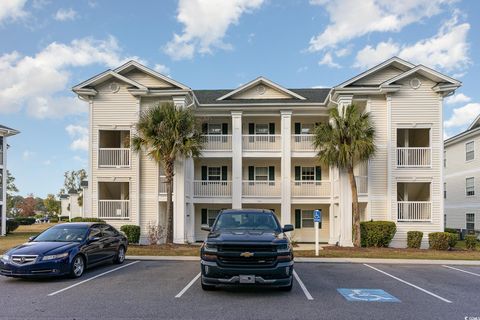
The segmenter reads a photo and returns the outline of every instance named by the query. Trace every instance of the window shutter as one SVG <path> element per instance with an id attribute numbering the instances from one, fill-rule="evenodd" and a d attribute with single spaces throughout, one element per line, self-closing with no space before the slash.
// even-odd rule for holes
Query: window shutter
<path id="1" fill-rule="evenodd" d="M 207 210 L 206 208 L 202 208 L 201 211 L 201 223 L 202 225 L 207 224 L 208 224 L 208 217 Z"/>
<path id="2" fill-rule="evenodd" d="M 208 123 L 202 123 L 202 132 L 203 134 L 207 134 L 208 132 Z"/>
<path id="3" fill-rule="evenodd" d="M 299 209 L 295 209 L 295 229 L 300 229 L 301 227 L 301 210 Z"/>
<path id="4" fill-rule="evenodd" d="M 301 179 L 301 167 L 299 166 L 295 166 L 295 179 L 296 181 L 300 181 Z"/>
<path id="5" fill-rule="evenodd" d="M 269 166 L 269 179 L 270 181 L 274 181 L 275 179 L 275 167 L 273 166 Z"/>
<path id="6" fill-rule="evenodd" d="M 248 177 L 250 181 L 253 181 L 254 179 L 254 166 L 248 166 Z"/>
<path id="7" fill-rule="evenodd" d="M 201 169 L 201 179 L 205 181 L 206 179 L 207 181 L 207 166 L 202 166 Z"/>
<path id="8" fill-rule="evenodd" d="M 269 123 L 269 134 L 275 134 L 275 123 Z"/>
<path id="9" fill-rule="evenodd" d="M 248 126 L 249 133 L 250 135 L 255 134 L 255 127 L 254 123 L 249 123 Z"/>
<path id="10" fill-rule="evenodd" d="M 295 123 L 294 126 L 294 133 L 297 134 L 301 134 L 301 123 Z"/>
<path id="11" fill-rule="evenodd" d="M 228 134 L 228 123 L 222 123 L 222 134 L 226 134 L 224 135 Z"/>
<path id="12" fill-rule="evenodd" d="M 225 181 L 227 180 L 227 166 L 222 166 L 221 170 L 222 170 L 221 174 L 222 176 L 222 180 Z"/>
<path id="13" fill-rule="evenodd" d="M 319 181 L 322 180 L 321 166 L 316 166 L 315 169 L 315 180 Z"/>

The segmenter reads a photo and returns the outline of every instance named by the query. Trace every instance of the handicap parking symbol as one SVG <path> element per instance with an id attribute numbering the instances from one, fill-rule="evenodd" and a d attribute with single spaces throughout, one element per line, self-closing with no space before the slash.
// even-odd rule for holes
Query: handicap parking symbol
<path id="1" fill-rule="evenodd" d="M 374 302 L 400 302 L 400 300 L 381 289 L 354 289 L 338 288 L 337 291 L 348 301 L 353 301 Z"/>

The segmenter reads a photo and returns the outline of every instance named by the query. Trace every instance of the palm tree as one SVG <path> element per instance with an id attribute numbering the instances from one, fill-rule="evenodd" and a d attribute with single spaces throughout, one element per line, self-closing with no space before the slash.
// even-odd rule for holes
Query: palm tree
<path id="1" fill-rule="evenodd" d="M 365 112 L 359 112 L 354 104 L 341 108 L 332 108 L 329 110 L 330 122 L 317 125 L 314 132 L 314 146 L 318 152 L 317 157 L 321 163 L 331 166 L 336 166 L 340 169 L 346 170 L 348 174 L 352 193 L 353 233 L 353 242 L 355 247 L 360 247 L 360 215 L 359 211 L 357 187 L 354 174 L 354 167 L 356 163 L 366 161 L 374 154 L 376 148 L 374 142 L 375 131 L 369 113 Z"/>
<path id="2" fill-rule="evenodd" d="M 151 159 L 155 160 L 158 164 L 163 166 L 165 174 L 167 196 L 166 209 L 167 214 L 166 239 L 166 243 L 173 243 L 173 203 L 172 199 L 175 162 L 179 157 L 198 157 L 203 147 L 203 139 L 201 133 L 198 127 L 194 112 L 192 108 L 179 108 L 170 102 L 156 105 L 142 112 L 139 121 L 135 124 L 136 132 L 132 139 L 133 150 L 137 152 L 144 150 Z"/>

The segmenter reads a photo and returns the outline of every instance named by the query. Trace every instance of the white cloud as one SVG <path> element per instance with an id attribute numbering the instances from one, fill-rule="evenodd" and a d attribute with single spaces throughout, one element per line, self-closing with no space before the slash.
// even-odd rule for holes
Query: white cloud
<path id="1" fill-rule="evenodd" d="M 48 160 L 43 161 L 43 165 L 47 166 L 51 165 L 52 161 L 48 159 Z"/>
<path id="2" fill-rule="evenodd" d="M 207 1 L 199 0 L 179 0 L 177 20 L 185 26 L 181 34 L 174 34 L 172 40 L 165 45 L 164 50 L 173 60 L 192 59 L 196 52 L 204 54 L 212 52 L 212 48 L 227 49 L 232 49 L 231 45 L 222 41 L 229 27 L 238 23 L 240 18 L 243 14 L 259 8 L 263 4 L 264 0 L 211 0 Z"/>
<path id="3" fill-rule="evenodd" d="M 337 63 L 334 62 L 332 56 L 330 52 L 327 52 L 322 59 L 322 60 L 319 61 L 319 65 L 325 65 L 334 68 L 340 68 L 341 66 Z"/>
<path id="4" fill-rule="evenodd" d="M 394 55 L 397 55 L 405 60 L 426 65 L 430 67 L 444 69 L 448 71 L 457 70 L 464 70 L 471 62 L 468 55 L 469 47 L 467 40 L 468 32 L 470 28 L 470 24 L 466 23 L 458 24 L 458 13 L 457 11 L 452 19 L 443 24 L 437 34 L 430 38 L 423 39 L 411 45 L 402 45 L 391 41 L 378 43 L 376 47 L 368 46 L 365 47 L 357 53 L 355 67 L 367 68 L 371 67 Z"/>
<path id="5" fill-rule="evenodd" d="M 162 74 L 167 75 L 170 73 L 170 68 L 165 65 L 161 64 L 155 64 L 154 69 L 156 71 Z"/>
<path id="6" fill-rule="evenodd" d="M 469 103 L 464 106 L 459 108 L 455 108 L 450 118 L 444 122 L 444 128 L 460 127 L 468 125 L 480 114 L 480 103 Z"/>
<path id="7" fill-rule="evenodd" d="M 65 129 L 69 135 L 73 140 L 70 146 L 71 150 L 77 150 L 88 151 L 89 143 L 88 128 L 78 125 L 69 124 Z"/>
<path id="8" fill-rule="evenodd" d="M 445 99 L 445 103 L 448 104 L 467 103 L 471 101 L 471 98 L 462 93 L 457 93 L 457 94 L 450 96 Z"/>
<path id="9" fill-rule="evenodd" d="M 428 1 L 420 0 L 399 1 L 383 0 L 310 0 L 311 5 L 319 5 L 325 8 L 330 19 L 330 23 L 323 32 L 316 36 L 311 38 L 310 42 L 309 51 L 313 52 L 322 50 L 326 48 L 334 48 L 339 44 L 355 38 L 360 37 L 372 32 L 398 32 L 404 27 L 410 24 L 435 15 L 441 12 L 443 7 L 448 4 L 456 1 L 454 0 L 432 0 Z"/>
<path id="10" fill-rule="evenodd" d="M 32 56 L 23 55 L 16 51 L 0 55 L 0 114 L 17 112 L 26 108 L 29 115 L 40 118 L 59 118 L 66 115 L 87 112 L 85 104 L 72 96 L 63 94 L 71 86 L 71 68 L 82 67 L 97 64 L 114 67 L 130 59 L 139 59 L 135 57 L 122 57 L 120 47 L 114 37 L 110 37 L 105 40 L 98 40 L 91 38 L 77 39 L 68 44 L 53 42 L 39 52 Z"/>
<path id="11" fill-rule="evenodd" d="M 74 9 L 70 8 L 66 9 L 62 8 L 60 8 L 56 13 L 54 16 L 55 20 L 62 21 L 75 20 L 77 16 L 77 12 Z"/>
<path id="12" fill-rule="evenodd" d="M 27 12 L 24 9 L 25 3 L 26 5 L 27 0 L 2 0 L 2 2 L 0 6 L 0 23 L 4 22 L 5 21 L 13 21 L 27 16 Z"/>
<path id="13" fill-rule="evenodd" d="M 35 155 L 35 152 L 31 151 L 27 149 L 23 151 L 22 156 L 23 160 L 28 160 L 33 156 Z"/>

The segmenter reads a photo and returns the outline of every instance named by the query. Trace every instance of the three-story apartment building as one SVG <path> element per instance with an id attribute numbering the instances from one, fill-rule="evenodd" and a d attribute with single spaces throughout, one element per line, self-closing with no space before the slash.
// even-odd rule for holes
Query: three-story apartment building
<path id="1" fill-rule="evenodd" d="M 1 222 L 1 226 L 0 235 L 2 236 L 6 235 L 6 215 L 7 211 L 6 204 L 6 198 L 7 174 L 7 138 L 10 136 L 15 135 L 19 133 L 17 130 L 6 127 L 7 126 L 0 125 L 0 206 Z"/>
<path id="2" fill-rule="evenodd" d="M 444 164 L 445 168 L 444 185 L 445 212 L 445 227 L 465 230 L 470 233 L 480 230 L 480 203 L 479 198 L 480 184 L 480 158 L 479 154 L 480 136 L 480 114 L 465 131 L 445 140 L 445 149 Z"/>
<path id="3" fill-rule="evenodd" d="M 393 58 L 333 88 L 288 89 L 263 77 L 258 78 L 236 89 L 196 90 L 152 70 L 134 61 L 129 62 L 114 70 L 108 70 L 74 87 L 73 91 L 89 104 L 90 123 L 89 190 L 92 211 L 87 214 L 104 219 L 113 224 L 136 224 L 142 226 L 142 237 L 146 236 L 148 223 L 165 224 L 165 188 L 162 169 L 143 153 L 137 154 L 130 149 L 130 137 L 142 111 L 161 101 L 171 101 L 179 107 L 193 107 L 201 121 L 206 143 L 202 156 L 196 159 L 181 159 L 176 165 L 174 188 L 174 242 L 181 243 L 203 240 L 206 234 L 199 229 L 202 224 L 211 224 L 221 208 L 265 208 L 274 210 L 282 224 L 295 224 L 293 236 L 299 242 L 312 242 L 314 238 L 313 210 L 322 209 L 321 241 L 344 246 L 352 246 L 352 218 L 350 186 L 346 172 L 317 163 L 312 131 L 316 124 L 328 121 L 328 108 L 341 108 L 354 102 L 361 110 L 370 112 L 375 125 L 377 152 L 371 160 L 355 167 L 362 220 L 390 220 L 396 222 L 398 230 L 393 242 L 393 246 L 405 246 L 407 230 L 420 230 L 426 233 L 443 230 L 442 173 L 443 144 L 442 139 L 442 98 L 460 86 L 460 82 L 421 65 L 414 65 L 398 58 Z"/>

